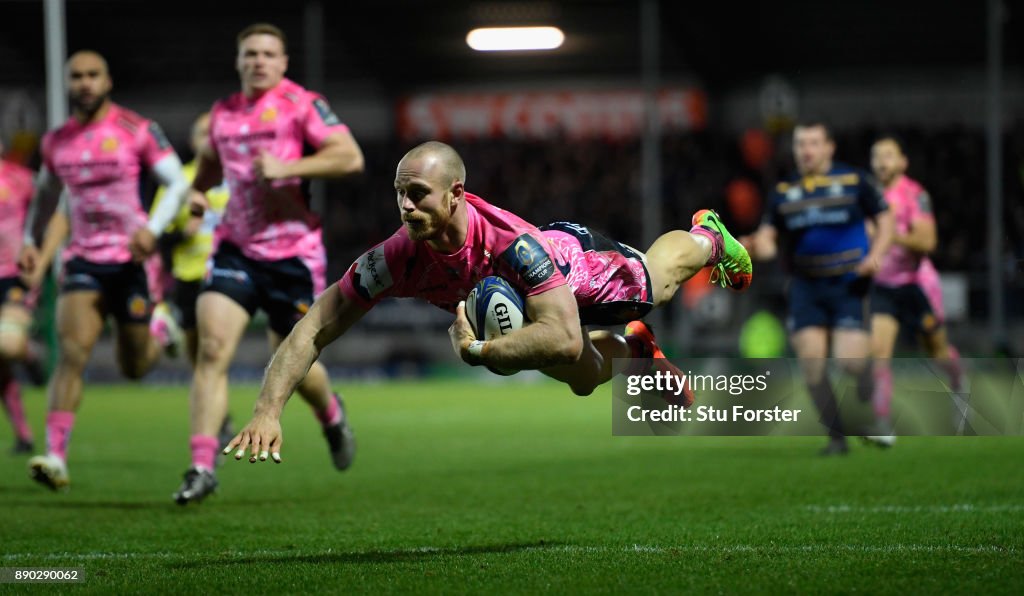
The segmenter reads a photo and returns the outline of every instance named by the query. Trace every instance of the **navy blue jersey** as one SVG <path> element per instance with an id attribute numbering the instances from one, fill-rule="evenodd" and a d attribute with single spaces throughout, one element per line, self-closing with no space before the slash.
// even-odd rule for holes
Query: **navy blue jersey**
<path id="1" fill-rule="evenodd" d="M 783 253 L 788 264 L 796 275 L 818 278 L 825 277 L 851 276 L 858 263 L 867 255 L 869 244 L 865 223 L 866 217 L 872 217 L 889 208 L 875 181 L 862 170 L 836 162 L 825 176 L 794 176 L 790 181 L 778 183 L 771 196 L 764 220 L 778 230 Z"/>

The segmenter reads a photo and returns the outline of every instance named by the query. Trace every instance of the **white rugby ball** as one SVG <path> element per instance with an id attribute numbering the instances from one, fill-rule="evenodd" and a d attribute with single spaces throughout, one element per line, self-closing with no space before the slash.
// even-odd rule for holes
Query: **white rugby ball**
<path id="1" fill-rule="evenodd" d="M 466 315 L 477 339 L 488 340 L 498 338 L 521 328 L 526 320 L 524 298 L 504 279 L 495 275 L 481 279 L 470 292 L 466 300 Z M 510 375 L 519 372 L 514 370 L 502 370 L 488 367 L 491 371 L 501 375 Z"/>

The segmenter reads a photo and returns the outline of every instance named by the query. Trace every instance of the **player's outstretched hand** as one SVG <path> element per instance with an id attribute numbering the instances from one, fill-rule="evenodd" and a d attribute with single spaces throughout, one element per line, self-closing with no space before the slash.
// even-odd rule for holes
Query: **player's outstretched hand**
<path id="1" fill-rule="evenodd" d="M 279 419 L 273 416 L 257 415 L 227 444 L 222 453 L 227 456 L 234 450 L 234 458 L 239 461 L 243 458 L 247 449 L 250 451 L 249 463 L 266 461 L 269 456 L 276 463 L 281 463 L 282 459 L 280 453 L 283 440 Z"/>
<path id="2" fill-rule="evenodd" d="M 470 345 L 476 338 L 465 313 L 465 301 L 460 301 L 456 309 L 456 317 L 449 329 L 449 334 L 452 346 L 454 351 L 459 357 L 468 362 L 469 354 L 468 350 Z"/>

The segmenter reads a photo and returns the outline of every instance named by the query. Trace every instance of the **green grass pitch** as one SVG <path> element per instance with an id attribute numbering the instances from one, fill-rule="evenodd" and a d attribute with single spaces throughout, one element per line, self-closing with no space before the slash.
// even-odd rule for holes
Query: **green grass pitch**
<path id="1" fill-rule="evenodd" d="M 188 463 L 187 389 L 145 386 L 87 386 L 69 453 L 72 488 L 67 494 L 53 494 L 27 479 L 24 458 L 0 455 L 0 567 L 85 568 L 86 582 L 71 589 L 96 592 L 250 593 L 342 592 L 631 593 L 737 592 L 876 593 L 1024 593 L 1024 440 L 1020 438 L 904 438 L 890 452 L 854 445 L 848 458 L 819 459 L 822 438 L 612 437 L 610 391 L 579 399 L 555 383 L 495 384 L 453 380 L 371 384 L 342 384 L 361 449 L 354 467 L 343 475 L 331 469 L 322 437 L 307 407 L 296 397 L 285 411 L 283 465 L 227 461 L 220 469 L 221 490 L 199 506 L 178 507 L 169 499 Z M 247 421 L 256 389 L 233 387 L 232 408 L 237 426 Z M 41 390 L 30 390 L 25 403 L 41 444 L 44 402 Z"/>

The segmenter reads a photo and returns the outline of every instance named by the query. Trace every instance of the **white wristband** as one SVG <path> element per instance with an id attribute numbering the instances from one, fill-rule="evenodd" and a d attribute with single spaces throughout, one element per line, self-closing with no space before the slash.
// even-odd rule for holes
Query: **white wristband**
<path id="1" fill-rule="evenodd" d="M 467 350 L 470 355 L 471 356 L 478 361 L 482 360 L 482 354 L 484 346 L 486 342 L 481 340 L 475 340 L 468 346 Z"/>

